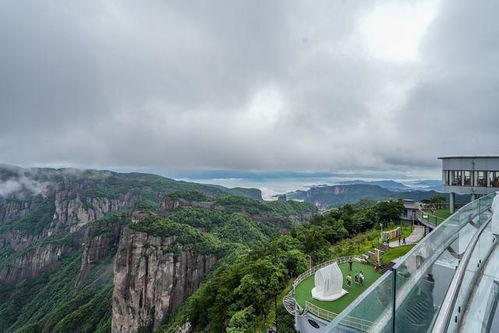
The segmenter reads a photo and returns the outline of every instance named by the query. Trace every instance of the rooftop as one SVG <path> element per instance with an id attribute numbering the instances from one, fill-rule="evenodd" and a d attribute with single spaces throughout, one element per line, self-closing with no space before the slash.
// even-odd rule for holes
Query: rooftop
<path id="1" fill-rule="evenodd" d="M 487 158 L 499 158 L 499 154 L 490 154 L 488 155 L 456 155 L 442 156 L 437 158 L 440 159 L 464 159 L 462 158 L 468 159 Z"/>

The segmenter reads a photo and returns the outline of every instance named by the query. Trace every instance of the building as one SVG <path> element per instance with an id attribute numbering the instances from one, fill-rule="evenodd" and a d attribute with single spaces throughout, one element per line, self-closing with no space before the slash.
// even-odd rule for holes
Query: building
<path id="1" fill-rule="evenodd" d="M 417 213 L 420 211 L 422 203 L 414 200 L 408 199 L 403 199 L 404 209 L 404 211 L 401 217 L 402 220 L 413 222 L 416 220 Z"/>
<path id="2" fill-rule="evenodd" d="M 499 155 L 477 155 L 475 156 L 447 156 L 439 157 L 442 162 L 442 180 L 445 192 L 449 192 L 449 201 L 451 214 L 455 211 L 455 194 L 467 194 L 471 195 L 471 200 L 475 200 L 477 197 L 494 192 L 499 190 Z"/>

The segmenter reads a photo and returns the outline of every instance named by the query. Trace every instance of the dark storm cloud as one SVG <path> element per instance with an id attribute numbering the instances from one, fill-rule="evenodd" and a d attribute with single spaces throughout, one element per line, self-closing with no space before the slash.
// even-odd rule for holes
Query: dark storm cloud
<path id="1" fill-rule="evenodd" d="M 24 165 L 70 165 L 82 167 L 119 167 L 169 169 L 203 169 L 375 170 L 434 167 L 435 153 L 473 153 L 482 139 L 497 140 L 497 134 L 490 122 L 497 121 L 497 70 L 492 65 L 497 59 L 497 27 L 492 2 L 469 3 L 443 2 L 426 34 L 418 63 L 377 59 L 364 50 L 357 26 L 371 10 L 384 2 L 336 1 L 316 1 L 312 3 L 293 1 L 216 1 L 181 2 L 159 1 L 78 1 L 2 1 L 0 8 L 0 161 Z M 467 128 L 466 118 L 480 123 L 479 130 Z M 467 140 L 450 131 L 448 127 L 466 131 Z M 466 16 L 476 11 L 476 19 L 469 23 Z M 457 141 L 461 146 L 447 149 L 446 144 Z M 496 149 L 490 145 L 479 147 L 483 151 Z"/>

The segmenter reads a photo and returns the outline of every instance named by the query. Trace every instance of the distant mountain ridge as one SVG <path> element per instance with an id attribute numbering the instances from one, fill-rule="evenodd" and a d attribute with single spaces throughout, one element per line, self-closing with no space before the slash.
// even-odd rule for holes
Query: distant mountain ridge
<path id="1" fill-rule="evenodd" d="M 342 185 L 349 185 L 358 184 L 375 185 L 380 186 L 380 187 L 392 190 L 399 190 L 401 191 L 406 190 L 406 191 L 411 189 L 410 187 L 403 184 L 402 183 L 391 180 L 370 181 L 358 180 L 352 180 L 350 181 L 342 181 L 337 184 Z"/>
<path id="2" fill-rule="evenodd" d="M 285 194 L 288 199 L 299 200 L 312 203 L 318 207 L 325 208 L 331 205 L 342 203 L 352 203 L 362 199 L 374 199 L 378 200 L 387 199 L 404 199 L 421 200 L 430 198 L 441 193 L 432 190 L 428 191 L 422 190 L 414 190 L 404 191 L 387 189 L 377 185 L 367 184 L 351 184 L 347 185 L 324 185 L 312 187 L 307 190 L 299 190 Z"/>

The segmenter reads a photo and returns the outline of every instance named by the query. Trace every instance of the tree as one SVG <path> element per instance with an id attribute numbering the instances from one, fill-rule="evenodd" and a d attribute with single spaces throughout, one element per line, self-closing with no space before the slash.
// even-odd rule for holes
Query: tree
<path id="1" fill-rule="evenodd" d="M 229 321 L 226 331 L 228 333 L 249 333 L 254 331 L 255 322 L 254 321 L 255 316 L 254 315 L 254 307 L 250 306 L 234 313 L 234 314 Z"/>
<path id="2" fill-rule="evenodd" d="M 445 203 L 446 201 L 446 197 L 442 195 L 436 195 L 431 198 L 430 198 L 429 202 L 437 205 L 441 205 Z"/>
<path id="3" fill-rule="evenodd" d="M 389 222 L 398 222 L 404 210 L 403 200 L 391 200 L 389 201 L 383 201 L 378 203 L 375 207 L 375 213 L 377 221 L 385 225 Z"/>

